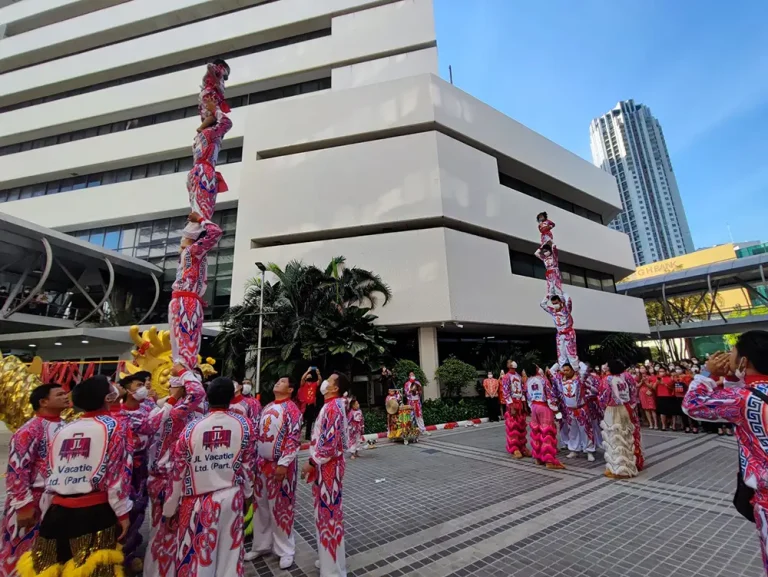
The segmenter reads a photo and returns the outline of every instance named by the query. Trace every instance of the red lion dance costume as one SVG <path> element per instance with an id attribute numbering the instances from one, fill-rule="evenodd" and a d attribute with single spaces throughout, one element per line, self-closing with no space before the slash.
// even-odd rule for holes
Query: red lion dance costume
<path id="1" fill-rule="evenodd" d="M 526 382 L 528 403 L 531 409 L 531 441 L 532 455 L 537 464 L 542 464 L 552 469 L 560 469 L 564 468 L 557 458 L 557 428 L 555 420 L 556 415 L 560 414 L 556 397 L 551 385 L 540 368 L 535 376 L 528 377 Z"/>
<path id="2" fill-rule="evenodd" d="M 502 377 L 502 388 L 504 399 L 507 409 L 505 416 L 506 434 L 506 449 L 516 460 L 530 455 L 526 447 L 526 434 L 527 430 L 526 417 L 524 410 L 525 397 L 523 393 L 521 376 L 514 371 L 517 365 L 513 363 L 513 367 Z"/>

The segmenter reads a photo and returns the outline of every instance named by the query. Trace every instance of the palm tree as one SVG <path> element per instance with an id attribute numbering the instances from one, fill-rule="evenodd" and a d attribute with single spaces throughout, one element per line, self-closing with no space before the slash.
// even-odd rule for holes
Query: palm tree
<path id="1" fill-rule="evenodd" d="M 268 380 L 279 375 L 296 373 L 298 364 L 315 364 L 323 368 L 341 368 L 350 373 L 356 370 L 367 370 L 376 366 L 387 356 L 389 347 L 394 342 L 385 337 L 386 329 L 373 323 L 377 317 L 369 312 L 380 303 L 385 305 L 392 297 L 391 290 L 377 274 L 356 267 L 346 268 L 344 257 L 335 257 L 324 270 L 298 261 L 290 261 L 284 269 L 271 262 L 267 267 L 277 280 L 264 286 L 264 341 L 262 347 L 262 374 Z M 260 279 L 251 279 L 242 304 L 231 308 L 222 319 L 222 329 L 216 341 L 229 369 L 252 368 L 256 357 L 247 353 L 255 350 L 258 334 L 259 299 L 261 290 Z"/>

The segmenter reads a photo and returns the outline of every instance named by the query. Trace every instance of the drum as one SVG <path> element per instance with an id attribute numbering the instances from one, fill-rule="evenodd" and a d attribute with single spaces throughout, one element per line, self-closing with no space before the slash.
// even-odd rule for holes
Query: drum
<path id="1" fill-rule="evenodd" d="M 406 445 L 410 442 L 415 442 L 418 438 L 420 433 L 419 429 L 415 426 L 413 414 L 413 407 L 407 405 L 403 405 L 399 407 L 393 430 L 390 431 L 389 438 L 396 440 L 402 440 Z"/>

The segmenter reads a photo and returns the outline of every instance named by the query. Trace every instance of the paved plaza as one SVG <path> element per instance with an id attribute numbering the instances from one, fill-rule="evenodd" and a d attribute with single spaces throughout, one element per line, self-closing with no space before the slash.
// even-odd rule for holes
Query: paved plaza
<path id="1" fill-rule="evenodd" d="M 763 573 L 755 527 L 738 516 L 731 503 L 738 463 L 734 438 L 643 431 L 647 469 L 631 481 L 606 480 L 600 456 L 595 463 L 561 458 L 569 469 L 553 472 L 534 465 L 531 460 L 513 461 L 504 450 L 504 428 L 500 423 L 440 432 L 414 445 L 405 446 L 382 441 L 356 461 L 348 461 L 344 487 L 347 563 L 350 577 L 393 577 L 409 575 L 428 577 L 488 576 L 553 577 L 668 577 L 760 577 Z M 300 483 L 296 523 L 298 564 L 290 571 L 279 570 L 277 558 L 269 557 L 248 565 L 247 576 L 315 576 L 315 536 L 310 488 Z"/>

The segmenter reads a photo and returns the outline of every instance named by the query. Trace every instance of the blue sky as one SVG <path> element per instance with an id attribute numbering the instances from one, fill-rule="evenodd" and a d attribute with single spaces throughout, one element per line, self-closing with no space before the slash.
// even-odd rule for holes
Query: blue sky
<path id="1" fill-rule="evenodd" d="M 649 106 L 662 124 L 696 249 L 730 241 L 726 224 L 730 224 L 734 240 L 768 240 L 768 1 L 764 0 L 516 0 L 434 0 L 441 76 L 448 79 L 448 66 L 452 65 L 455 85 L 590 161 L 589 122 L 610 109 L 620 100 L 632 98 Z"/>

